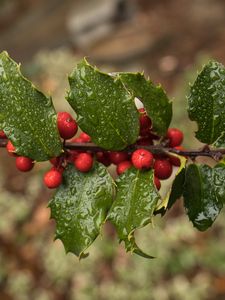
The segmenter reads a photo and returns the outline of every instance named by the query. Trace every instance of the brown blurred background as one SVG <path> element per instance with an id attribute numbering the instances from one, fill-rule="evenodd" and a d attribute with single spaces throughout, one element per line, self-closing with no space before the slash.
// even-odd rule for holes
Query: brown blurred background
<path id="1" fill-rule="evenodd" d="M 148 226 L 137 235 L 138 240 L 145 250 L 158 257 L 154 261 L 149 261 L 125 253 L 122 246 L 118 246 L 116 238 L 110 226 L 106 224 L 103 237 L 98 239 L 90 250 L 90 257 L 79 263 L 76 257 L 70 254 L 66 255 L 60 241 L 53 242 L 55 222 L 49 220 L 49 211 L 46 207 L 51 194 L 42 185 L 42 173 L 49 167 L 48 163 L 36 166 L 31 174 L 21 174 L 15 169 L 14 161 L 1 149 L 0 160 L 0 300 L 85 300 L 90 299 L 111 300 L 181 300 L 205 299 L 210 300 L 225 299 L 225 257 L 224 244 L 225 229 L 224 212 L 217 220 L 214 227 L 205 233 L 198 233 L 189 222 L 182 209 L 182 202 L 178 203 L 165 219 L 156 218 L 156 228 Z M 174 101 L 174 117 L 172 125 L 177 126 L 185 132 L 185 146 L 190 148 L 200 146 L 194 137 L 195 124 L 188 120 L 186 109 L 187 105 L 185 96 L 188 92 L 188 83 L 194 79 L 202 64 L 213 58 L 225 63 L 225 0 L 219 0 L 90 0 L 47 0 L 0 0 L 0 51 L 5 50 L 18 62 L 22 63 L 23 73 L 32 80 L 46 93 L 51 94 L 57 110 L 71 110 L 64 98 L 68 86 L 67 77 L 81 57 L 87 56 L 88 60 L 106 71 L 144 71 L 156 83 L 160 82 Z"/>

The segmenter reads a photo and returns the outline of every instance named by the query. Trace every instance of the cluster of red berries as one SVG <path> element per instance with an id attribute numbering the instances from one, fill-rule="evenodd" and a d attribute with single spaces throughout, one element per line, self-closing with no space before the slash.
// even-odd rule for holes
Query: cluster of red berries
<path id="1" fill-rule="evenodd" d="M 10 156 L 14 156 L 16 159 L 16 165 L 17 169 L 23 172 L 27 172 L 31 170 L 32 169 L 34 165 L 34 161 L 31 159 L 27 157 L 23 156 L 18 156 L 15 152 L 16 150 L 14 146 L 9 139 L 6 145 L 6 148 Z M 0 138 L 7 138 L 4 132 L 5 131 L 0 131 Z"/>
<path id="2" fill-rule="evenodd" d="M 150 151 L 143 149 L 139 149 L 134 151 L 131 157 L 131 161 L 135 168 L 140 169 L 147 169 L 154 168 L 154 183 L 158 190 L 161 186 L 160 180 L 164 180 L 169 178 L 172 174 L 173 166 L 180 166 L 180 161 L 178 157 L 172 156 L 168 156 L 157 154 L 153 155 Z M 148 117 L 144 108 L 139 109 L 140 114 L 140 138 L 137 144 L 142 145 L 154 145 L 154 140 L 156 140 L 160 137 L 155 136 L 151 131 L 152 127 L 152 123 L 149 117 Z M 181 144 L 183 140 L 183 132 L 176 128 L 169 128 L 165 137 L 165 139 L 169 147 L 171 147 L 182 150 Z"/>
<path id="3" fill-rule="evenodd" d="M 180 159 L 174 156 L 156 155 L 145 149 L 140 148 L 136 150 L 132 153 L 120 152 L 100 152 L 96 153 L 96 159 L 100 162 L 107 166 L 108 166 L 112 163 L 116 165 L 116 169 L 118 176 L 124 172 L 132 166 L 138 169 L 145 170 L 152 168 L 154 168 L 154 182 L 158 190 L 161 186 L 160 180 L 164 180 L 169 178 L 172 173 L 173 166 L 180 166 Z M 144 108 L 139 109 L 140 115 L 140 129 L 139 138 L 136 144 L 144 146 L 154 145 L 154 141 L 160 138 L 152 132 L 152 123 L 150 118 L 148 117 Z M 181 144 L 183 140 L 183 133 L 179 129 L 173 128 L 169 128 L 166 135 L 165 139 L 168 143 L 168 146 L 171 147 L 182 150 Z"/>
<path id="4" fill-rule="evenodd" d="M 68 162 L 73 162 L 77 169 L 83 172 L 88 172 L 92 167 L 93 163 L 93 159 L 92 154 L 88 153 L 83 153 L 79 151 L 68 150 L 59 157 L 53 158 L 50 161 L 53 166 L 50 170 L 45 173 L 43 180 L 45 185 L 49 188 L 55 188 L 59 186 L 62 182 L 62 174 Z M 57 125 L 59 133 L 62 139 L 66 140 L 72 138 L 76 134 L 78 130 L 78 126 L 76 122 L 69 113 L 65 112 L 59 112 L 57 115 Z M 30 171 L 34 165 L 34 161 L 28 157 L 20 156 L 16 155 L 16 149 L 9 139 L 7 143 L 6 148 L 9 154 L 16 157 L 16 166 L 19 171 L 26 172 Z M 71 140 L 71 142 L 80 143 L 91 142 L 90 136 L 83 132 L 78 137 Z M 0 138 L 7 138 L 4 131 L 0 131 Z"/>
<path id="5" fill-rule="evenodd" d="M 172 173 L 172 166 L 180 166 L 180 161 L 177 157 L 171 156 L 166 157 L 161 155 L 155 155 L 143 148 L 138 149 L 131 153 L 120 151 L 100 151 L 95 154 L 95 159 L 99 162 L 103 163 L 107 167 L 112 164 L 116 165 L 116 170 L 118 175 L 123 173 L 132 166 L 138 169 L 145 170 L 152 168 L 154 168 L 154 183 L 159 190 L 161 186 L 160 180 L 168 179 Z M 91 170 L 94 160 L 94 154 L 89 151 L 73 150 L 64 149 L 66 150 L 61 156 L 53 158 L 50 161 L 52 165 L 51 169 L 44 174 L 44 184 L 49 188 L 57 188 L 62 182 L 62 175 L 65 168 L 68 163 L 73 163 L 76 169 L 82 172 L 87 172 Z M 87 143 L 92 141 L 89 135 L 83 132 L 79 136 L 74 138 L 78 130 L 78 126 L 76 122 L 70 114 L 66 112 L 59 112 L 57 115 L 57 125 L 60 136 L 64 140 L 70 139 L 70 142 L 75 143 Z M 140 130 L 139 137 L 137 141 L 137 145 L 144 146 L 154 145 L 155 141 L 161 138 L 152 132 L 152 124 L 151 119 L 147 116 L 145 108 L 139 109 L 140 117 Z M 27 157 L 15 155 L 15 148 L 9 140 L 6 147 L 9 154 L 16 157 L 16 167 L 21 171 L 26 172 L 31 170 L 34 165 L 34 161 Z M 168 146 L 180 149 L 183 138 L 183 134 L 179 129 L 173 128 L 169 128 L 166 135 L 165 139 L 168 143 Z M 4 132 L 0 130 L 0 138 L 6 138 Z"/>
<path id="6" fill-rule="evenodd" d="M 92 154 L 87 152 L 83 152 L 79 150 L 67 150 L 59 157 L 57 157 L 50 160 L 53 166 L 44 176 L 44 181 L 45 185 L 49 188 L 56 188 L 61 184 L 62 180 L 62 174 L 64 169 L 68 162 L 73 163 L 76 169 L 82 172 L 89 172 L 93 165 L 93 158 Z M 76 134 L 78 130 L 78 126 L 76 122 L 70 114 L 66 112 L 59 112 L 57 115 L 57 124 L 59 132 L 61 138 L 65 140 L 69 139 L 73 143 L 84 143 L 91 142 L 90 136 L 84 132 L 80 133 L 79 137 L 73 138 Z"/>

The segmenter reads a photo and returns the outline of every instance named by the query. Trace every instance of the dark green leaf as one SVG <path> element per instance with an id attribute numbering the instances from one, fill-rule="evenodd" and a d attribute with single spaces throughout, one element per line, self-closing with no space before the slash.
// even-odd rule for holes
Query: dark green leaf
<path id="1" fill-rule="evenodd" d="M 140 250 L 137 246 L 134 239 L 134 231 L 150 223 L 156 206 L 160 198 L 159 194 L 157 192 L 153 183 L 153 170 L 146 171 L 142 171 L 132 168 L 120 176 L 118 178 L 116 182 L 117 186 L 117 193 L 116 198 L 111 208 L 107 219 L 109 219 L 115 226 L 120 240 L 125 242 L 125 244 L 127 251 L 131 251 L 136 253 L 145 257 L 151 257 Z"/>
<path id="2" fill-rule="evenodd" d="M 225 132 L 223 132 L 219 137 L 213 144 L 213 147 L 218 148 L 225 148 Z"/>
<path id="3" fill-rule="evenodd" d="M 166 132 L 170 124 L 172 116 L 172 102 L 170 102 L 166 94 L 161 86 L 155 86 L 150 80 L 146 80 L 143 74 L 139 73 L 120 73 L 119 76 L 129 90 L 133 93 L 135 97 L 139 98 L 142 102 L 148 114 L 152 121 L 153 125 L 153 130 L 160 135 L 164 135 Z"/>
<path id="4" fill-rule="evenodd" d="M 186 173 L 184 188 L 184 203 L 189 219 L 192 221 L 193 225 L 201 231 L 203 231 L 210 227 L 215 220 L 223 206 L 224 198 L 225 195 L 224 190 L 224 181 L 220 180 L 225 178 L 225 168 L 219 164 L 214 169 L 206 165 L 200 165 L 192 164 L 188 166 Z"/>
<path id="5" fill-rule="evenodd" d="M 3 129 L 6 134 L 16 148 L 16 152 L 17 154 L 29 157 L 37 161 L 43 161 L 59 155 L 62 151 L 62 147 L 56 124 L 56 114 L 50 97 L 47 97 L 35 88 L 31 82 L 30 82 L 22 76 L 19 66 L 10 58 L 6 52 L 2 52 L 0 55 L 0 128 Z"/>
<path id="6" fill-rule="evenodd" d="M 224 205 L 225 203 L 225 162 L 218 163 L 213 169 L 213 180 L 215 192 L 216 195 L 220 202 L 221 201 Z"/>
<path id="7" fill-rule="evenodd" d="M 88 64 L 86 60 L 82 60 L 77 66 L 69 78 L 70 87 L 70 91 L 68 95 L 68 100 L 70 104 L 76 112 L 78 123 L 82 130 L 88 133 L 91 137 L 93 142 L 104 149 L 115 150 L 121 150 L 136 141 L 139 133 L 139 116 L 134 101 L 134 97 L 127 91 L 119 78 L 114 78 L 108 74 L 102 73 Z"/>
<path id="8" fill-rule="evenodd" d="M 170 209 L 176 201 L 178 199 L 183 195 L 183 187 L 185 179 L 185 169 L 183 168 L 180 173 L 176 176 L 174 181 L 172 185 L 171 193 L 169 199 L 167 207 L 167 209 Z"/>
<path id="9" fill-rule="evenodd" d="M 64 180 L 62 185 L 58 188 L 56 193 L 49 205 L 51 209 L 51 218 L 55 219 L 57 224 L 56 237 L 57 239 L 61 239 L 64 245 L 66 252 L 71 252 L 80 257 L 84 257 L 84 252 L 93 242 L 99 234 L 102 225 L 106 217 L 107 212 L 112 204 L 113 188 L 114 182 L 104 166 L 101 164 L 96 163 L 93 169 L 87 173 L 82 173 L 78 171 L 71 165 L 68 166 L 64 173 Z"/>
<path id="10" fill-rule="evenodd" d="M 189 115 L 190 119 L 197 122 L 198 126 L 198 130 L 196 136 L 200 141 L 209 144 L 211 144 L 218 139 L 225 130 L 225 69 L 223 65 L 217 62 L 211 61 L 206 65 L 198 76 L 195 82 L 191 88 L 190 96 L 188 97 L 189 111 Z"/>

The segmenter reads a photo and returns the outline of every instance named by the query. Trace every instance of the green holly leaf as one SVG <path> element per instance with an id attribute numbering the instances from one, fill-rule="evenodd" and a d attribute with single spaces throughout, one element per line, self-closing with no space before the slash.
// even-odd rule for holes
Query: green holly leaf
<path id="1" fill-rule="evenodd" d="M 216 148 L 225 148 L 225 132 L 222 132 L 221 134 L 213 144 L 213 147 Z"/>
<path id="2" fill-rule="evenodd" d="M 35 88 L 32 83 L 22 76 L 19 65 L 18 65 L 8 56 L 7 52 L 2 52 L 0 55 L 0 128 L 3 129 L 8 138 L 11 140 L 16 149 L 16 153 L 20 155 L 29 157 L 37 161 L 44 161 L 61 154 L 62 150 L 62 146 L 57 128 L 56 119 L 56 114 L 50 97 L 47 97 Z"/>
<path id="3" fill-rule="evenodd" d="M 224 185 L 225 181 L 225 161 L 223 161 L 219 163 L 213 168 L 213 181 L 214 185 L 215 193 L 220 202 L 223 202 L 221 203 L 225 204 L 225 189 Z"/>
<path id="4" fill-rule="evenodd" d="M 191 88 L 190 94 L 188 98 L 188 102 L 189 108 L 188 107 L 189 116 L 192 121 L 196 121 L 198 125 L 198 131 L 195 133 L 198 140 L 204 143 L 211 144 L 218 139 L 225 130 L 225 69 L 223 65 L 215 61 L 211 61 L 206 65 L 198 76 L 195 82 Z"/>
<path id="5" fill-rule="evenodd" d="M 146 254 L 139 249 L 135 242 L 134 235 L 134 231 L 146 225 L 151 222 L 153 214 L 160 197 L 153 183 L 153 170 L 146 171 L 142 171 L 132 168 L 131 168 L 116 179 L 117 189 L 116 198 L 109 212 L 107 219 L 111 221 L 114 225 L 118 234 L 120 241 L 124 241 L 125 243 L 126 250 L 133 252 L 145 257 L 151 258 L 153 257 Z"/>
<path id="6" fill-rule="evenodd" d="M 77 121 L 82 130 L 89 134 L 95 144 L 109 150 L 121 150 L 132 144 L 137 140 L 139 132 L 139 117 L 134 100 L 134 96 L 129 93 L 119 78 L 115 78 L 107 74 L 101 72 L 95 68 L 88 64 L 87 60 L 82 60 L 69 77 L 70 89 L 68 96 L 68 101 L 75 111 L 77 115 Z"/>
<path id="7" fill-rule="evenodd" d="M 146 110 L 149 117 L 151 118 L 153 126 L 153 130 L 160 135 L 164 135 L 166 132 L 170 124 L 172 116 L 172 102 L 170 102 L 165 92 L 160 85 L 156 86 L 148 79 L 145 78 L 143 74 L 139 73 L 120 73 L 119 76 L 127 88 L 133 93 L 135 97 L 139 98 L 142 102 Z"/>
<path id="8" fill-rule="evenodd" d="M 202 165 L 192 164 L 187 167 L 185 178 L 184 189 L 184 204 L 189 218 L 197 229 L 201 231 L 204 231 L 210 227 L 215 220 L 223 206 L 225 199 L 224 179 L 225 179 L 225 165 L 221 163 L 212 168 L 206 165 Z"/>
<path id="9" fill-rule="evenodd" d="M 112 197 L 114 185 L 113 181 L 106 168 L 101 164 L 96 163 L 92 170 L 87 173 L 82 173 L 76 170 L 72 165 L 68 165 L 63 174 L 63 182 L 57 190 L 49 205 L 51 209 L 51 218 L 55 219 L 57 228 L 56 231 L 56 239 L 60 239 L 63 242 L 66 252 L 72 252 L 80 258 L 87 256 L 84 252 L 93 242 L 99 234 L 101 227 L 105 220 L 108 211 L 112 203 Z"/>

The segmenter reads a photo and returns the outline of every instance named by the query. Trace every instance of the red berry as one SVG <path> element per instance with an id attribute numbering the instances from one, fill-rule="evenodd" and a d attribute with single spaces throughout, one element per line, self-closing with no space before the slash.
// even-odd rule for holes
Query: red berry
<path id="1" fill-rule="evenodd" d="M 123 173 L 132 166 L 132 163 L 129 161 L 124 161 L 122 162 L 117 165 L 117 166 L 116 170 L 118 175 L 122 174 Z"/>
<path id="2" fill-rule="evenodd" d="M 76 143 L 83 143 L 83 139 L 82 139 L 79 137 L 72 139 L 71 142 Z"/>
<path id="3" fill-rule="evenodd" d="M 14 146 L 13 145 L 10 140 L 9 140 L 6 146 L 6 148 L 8 152 L 9 155 L 12 156 L 16 156 L 15 150 L 16 150 Z"/>
<path id="4" fill-rule="evenodd" d="M 49 188 L 57 188 L 62 182 L 62 173 L 57 169 L 53 167 L 52 169 L 45 173 L 44 178 L 43 180 L 45 185 Z"/>
<path id="5" fill-rule="evenodd" d="M 143 136 L 147 136 L 150 131 L 152 124 L 151 120 L 147 115 L 143 114 L 142 115 L 141 114 L 139 118 L 140 126 L 140 135 Z"/>
<path id="6" fill-rule="evenodd" d="M 151 119 L 147 116 L 146 111 L 144 108 L 140 108 L 139 110 L 140 114 L 139 118 L 140 128 L 140 134 L 141 136 L 145 136 L 149 134 L 150 132 L 150 128 L 151 130 L 152 124 Z"/>
<path id="7" fill-rule="evenodd" d="M 81 151 L 74 150 L 70 150 L 69 149 L 68 154 L 67 160 L 71 163 L 73 163 L 75 159 L 76 159 L 80 152 Z"/>
<path id="8" fill-rule="evenodd" d="M 172 166 L 168 159 L 156 159 L 154 163 L 154 172 L 155 176 L 162 180 L 162 179 L 166 179 L 170 177 L 172 173 Z"/>
<path id="9" fill-rule="evenodd" d="M 178 146 L 182 143 L 183 139 L 183 132 L 176 128 L 169 128 L 167 132 L 166 136 L 169 140 L 169 146 L 172 147 Z"/>
<path id="10" fill-rule="evenodd" d="M 179 167 L 181 163 L 179 158 L 171 155 L 170 154 L 169 159 L 172 165 Z M 174 147 L 174 149 L 180 150 L 184 151 L 184 148 L 181 146 L 176 146 L 178 147 Z"/>
<path id="11" fill-rule="evenodd" d="M 65 112 L 59 112 L 57 115 L 57 124 L 60 135 L 63 139 L 69 139 L 73 137 L 76 133 L 78 129 L 78 126 L 76 122 L 69 113 Z"/>
<path id="12" fill-rule="evenodd" d="M 52 165 L 57 166 L 59 163 L 59 159 L 60 161 L 59 157 L 53 157 L 53 158 L 49 160 Z"/>
<path id="13" fill-rule="evenodd" d="M 80 153 L 74 161 L 74 165 L 76 168 L 77 169 L 82 172 L 87 172 L 91 170 L 93 163 L 93 158 L 91 154 L 87 153 Z"/>
<path id="14" fill-rule="evenodd" d="M 161 188 L 161 184 L 159 179 L 155 176 L 154 177 L 154 183 L 157 189 L 159 190 Z"/>
<path id="15" fill-rule="evenodd" d="M 109 156 L 111 163 L 112 163 L 116 165 L 117 165 L 123 161 L 127 160 L 128 158 L 128 154 L 125 152 L 119 152 L 115 151 L 113 152 L 109 152 Z"/>
<path id="16" fill-rule="evenodd" d="M 167 154 L 163 153 L 156 153 L 153 155 L 155 160 L 158 159 L 164 159 L 168 158 Z"/>
<path id="17" fill-rule="evenodd" d="M 177 157 L 170 155 L 172 156 L 169 156 L 170 163 L 174 166 L 175 166 L 179 167 L 181 164 L 180 159 Z"/>
<path id="18" fill-rule="evenodd" d="M 152 132 L 151 131 L 148 135 L 148 137 L 152 139 L 153 140 L 159 140 L 160 138 L 160 136 L 155 134 Z"/>
<path id="19" fill-rule="evenodd" d="M 140 169 L 148 169 L 152 166 L 153 162 L 153 156 L 151 152 L 144 149 L 139 149 L 134 151 L 131 157 L 132 162 L 135 168 Z"/>
<path id="20" fill-rule="evenodd" d="M 96 158 L 98 162 L 100 162 L 106 166 L 109 166 L 111 163 L 109 156 L 109 153 L 107 152 L 100 152 L 102 151 L 96 153 Z"/>
<path id="21" fill-rule="evenodd" d="M 146 114 L 145 108 L 141 107 L 143 108 L 139 108 L 138 111 L 142 114 Z"/>
<path id="22" fill-rule="evenodd" d="M 3 130 L 0 130 L 0 138 L 7 138 L 7 137 Z"/>
<path id="23" fill-rule="evenodd" d="M 137 142 L 138 145 L 148 146 L 149 145 L 153 145 L 153 139 L 152 141 L 151 137 L 144 137 L 140 138 Z"/>
<path id="24" fill-rule="evenodd" d="M 79 136 L 79 137 L 82 141 L 83 142 L 88 142 L 86 143 L 91 142 L 91 137 L 87 134 L 84 132 L 82 132 Z"/>
<path id="25" fill-rule="evenodd" d="M 56 166 L 54 166 L 50 169 L 52 170 L 56 170 L 60 172 L 62 175 L 64 171 L 65 170 L 63 166 L 54 167 Z"/>
<path id="26" fill-rule="evenodd" d="M 25 172 L 29 171 L 33 168 L 34 164 L 33 160 L 27 157 L 22 156 L 18 156 L 17 158 L 16 156 L 16 165 L 17 169 L 23 172 Z"/>

